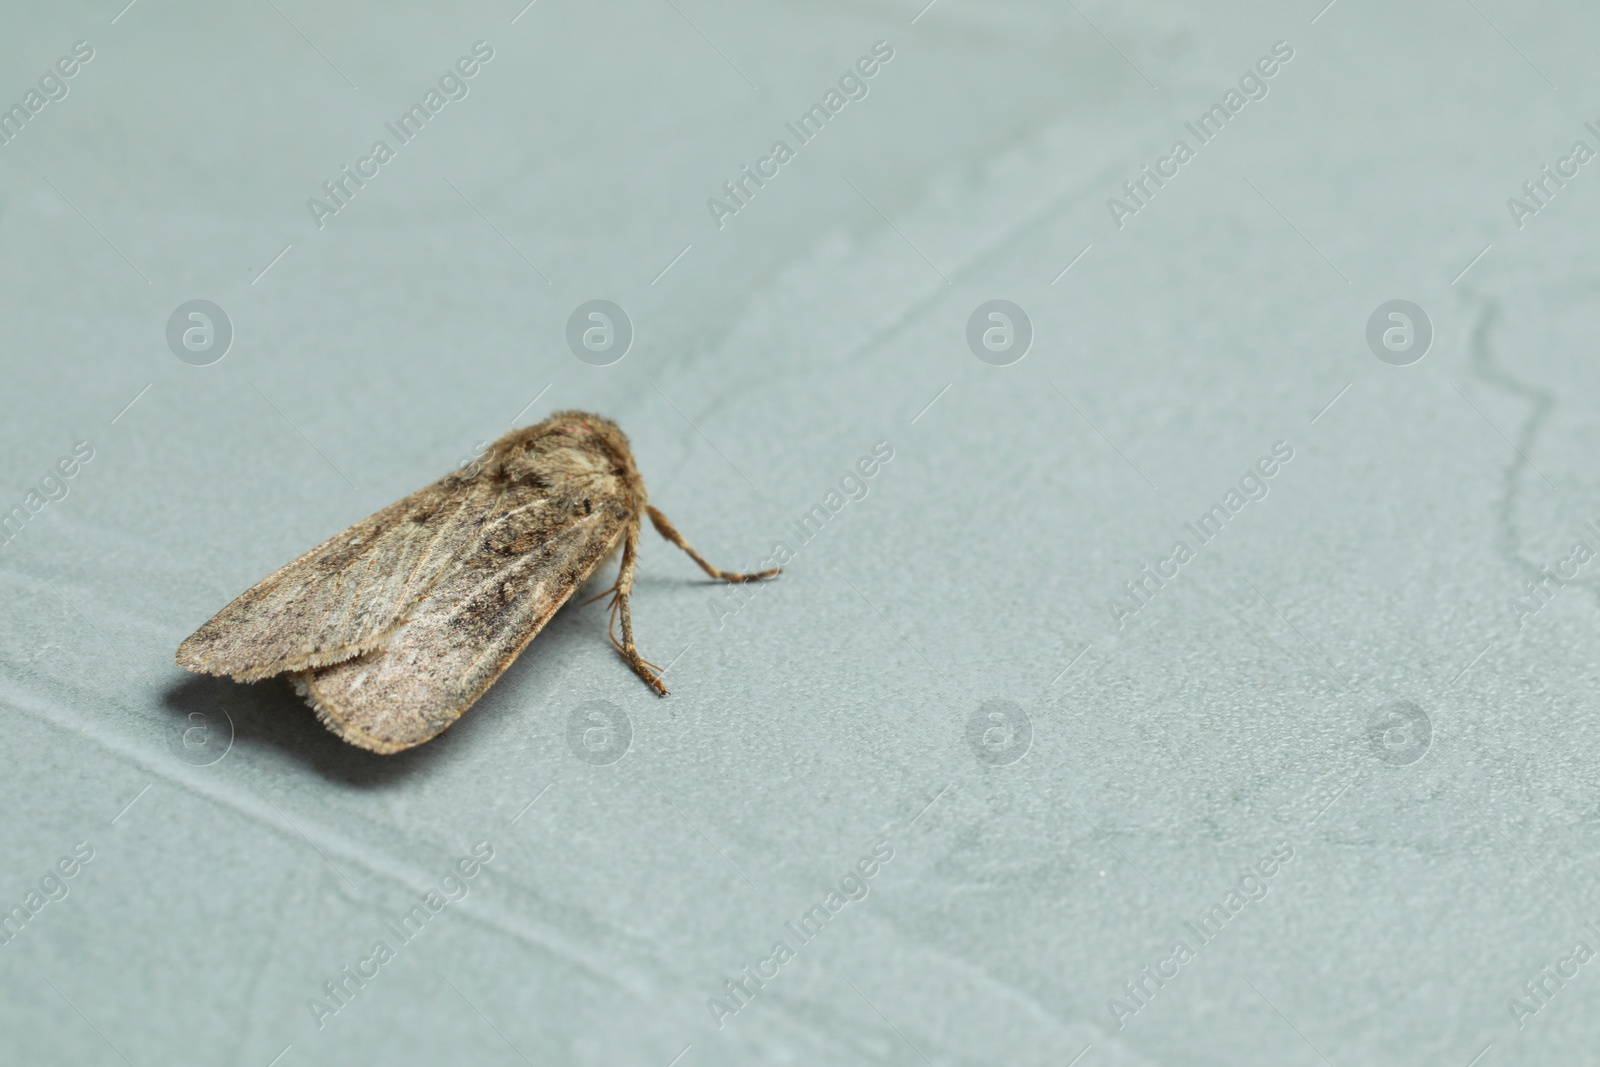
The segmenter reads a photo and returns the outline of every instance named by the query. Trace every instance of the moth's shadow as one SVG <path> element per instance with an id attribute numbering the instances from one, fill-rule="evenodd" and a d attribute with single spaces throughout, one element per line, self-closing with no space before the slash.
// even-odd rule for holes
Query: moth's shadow
<path id="1" fill-rule="evenodd" d="M 702 576 L 687 576 L 653 575 L 645 573 L 641 567 L 634 580 L 635 593 L 644 588 L 677 589 L 693 589 L 710 588 L 727 585 L 728 583 Z"/>
<path id="2" fill-rule="evenodd" d="M 782 577 L 749 583 L 730 583 L 700 575 L 680 576 L 647 574 L 642 566 L 635 578 L 635 595 L 642 589 L 652 588 L 666 590 L 710 590 L 738 588 L 742 585 L 752 589 L 780 582 Z"/>
<path id="3" fill-rule="evenodd" d="M 210 676 L 188 676 L 174 683 L 164 694 L 164 703 L 173 716 L 174 746 L 186 761 L 202 765 L 208 759 L 225 757 L 206 751 L 214 738 L 225 741 L 231 722 L 233 749 L 274 748 L 326 779 L 354 788 L 380 788 L 417 774 L 448 750 L 448 733 L 427 744 L 392 755 L 381 755 L 358 748 L 340 739 L 320 723 L 313 709 L 300 698 L 286 679 L 280 677 L 247 684 Z M 198 744 L 184 744 L 187 730 Z"/>

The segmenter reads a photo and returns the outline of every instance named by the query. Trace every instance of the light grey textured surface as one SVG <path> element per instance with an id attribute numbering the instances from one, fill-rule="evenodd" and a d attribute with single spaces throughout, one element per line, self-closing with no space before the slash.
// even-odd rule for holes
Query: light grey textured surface
<path id="1" fill-rule="evenodd" d="M 1538 572 L 1600 542 L 1596 350 L 1597 163 L 1585 165 L 1519 227 L 1506 200 L 1584 141 L 1600 149 L 1595 11 L 1582 3 L 983 3 L 961 0 L 741 5 L 694 0 L 383 5 L 118 1 L 13 12 L 0 39 L 0 104 L 17 100 L 80 39 L 95 55 L 0 153 L 4 374 L 0 510 L 18 503 L 81 440 L 95 455 L 1 550 L 1 910 L 17 906 L 79 841 L 94 855 L 0 950 L 0 1061 L 15 1063 L 1081 1064 L 1538 1064 L 1585 1061 L 1600 1038 L 1600 961 L 1536 999 L 1524 986 L 1597 947 L 1596 564 L 1517 611 Z M 647 533 L 635 613 L 644 653 L 671 666 L 672 698 L 652 698 L 605 642 L 603 608 L 567 609 L 464 720 L 421 750 L 385 759 L 340 744 L 284 686 L 195 679 L 171 665 L 177 642 L 241 590 L 297 553 L 465 460 L 478 441 L 566 406 L 605 412 L 630 433 L 653 498 L 714 562 L 753 565 L 882 440 L 895 457 L 737 614 L 679 553 Z M 494 57 L 320 229 L 306 205 L 480 39 Z M 706 203 L 881 40 L 894 57 L 720 229 Z M 1280 40 L 1294 57 L 1120 227 L 1107 205 Z M 622 305 L 637 333 L 620 363 L 590 367 L 566 349 L 568 314 L 596 297 Z M 968 315 L 995 297 L 1023 307 L 1035 336 L 1021 362 L 992 367 L 967 350 Z M 168 351 L 167 317 L 193 298 L 220 304 L 235 330 L 224 359 L 193 367 Z M 1367 348 L 1367 318 L 1393 298 L 1419 303 L 1435 330 L 1425 359 L 1393 367 Z M 632 743 L 615 763 L 584 762 L 568 742 L 571 716 L 592 700 L 626 712 Z M 1292 455 L 1207 545 L 1187 530 L 1278 444 Z M 391 928 L 482 841 L 494 856 L 407 944 Z M 788 928 L 875 847 L 893 855 L 809 942 Z M 395 955 L 335 1014 L 309 1003 L 382 939 Z M 783 940 L 794 953 L 744 1008 L 723 986 Z M 1182 539 L 1195 554 L 1141 606 L 1125 592 Z M 1182 940 L 1193 953 L 1163 985 L 1143 977 Z M 1003 743 L 1006 705 L 1032 730 L 1020 760 Z M 1227 920 L 1205 945 L 1190 927 L 1219 904 Z"/>

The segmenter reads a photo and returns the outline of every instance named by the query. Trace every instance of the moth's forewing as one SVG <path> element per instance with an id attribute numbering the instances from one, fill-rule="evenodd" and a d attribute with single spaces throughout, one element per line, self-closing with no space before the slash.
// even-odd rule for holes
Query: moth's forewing
<path id="1" fill-rule="evenodd" d="M 501 535 L 528 546 L 520 552 L 483 548 L 459 560 L 409 612 L 406 620 L 381 648 L 344 662 L 297 676 L 296 685 L 328 727 L 352 744 L 381 753 L 395 752 L 430 740 L 457 719 L 499 676 L 602 561 L 622 535 L 630 516 L 618 503 L 553 523 L 541 521 L 547 500 L 503 521 Z"/>
<path id="2" fill-rule="evenodd" d="M 228 675 L 242 682 L 339 662 L 381 645 L 409 608 L 451 563 L 456 545 L 475 531 L 472 522 L 491 508 L 499 489 L 485 480 L 465 481 L 449 476 L 381 510 L 289 563 L 235 599 L 182 643 L 177 652 L 177 664 L 195 672 Z"/>

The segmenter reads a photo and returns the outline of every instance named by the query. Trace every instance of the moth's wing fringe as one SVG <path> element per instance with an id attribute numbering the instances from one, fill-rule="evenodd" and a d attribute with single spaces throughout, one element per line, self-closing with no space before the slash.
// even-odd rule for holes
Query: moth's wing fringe
<path id="1" fill-rule="evenodd" d="M 187 640 L 178 650 L 177 664 L 192 672 L 230 678 L 236 682 L 251 683 L 282 674 L 307 672 L 313 669 L 332 666 L 382 648 L 406 621 L 401 617 L 380 633 L 364 641 L 294 657 L 280 661 L 231 671 L 225 667 L 211 665 L 194 654 L 192 649 L 186 658 L 185 649 L 189 644 Z"/>
<path id="2" fill-rule="evenodd" d="M 346 742 L 379 754 L 393 754 L 413 746 L 385 740 L 361 730 L 331 706 L 323 703 L 312 689 L 313 671 L 303 671 L 292 674 L 291 678 L 295 691 L 315 712 L 319 721 L 329 730 Z"/>

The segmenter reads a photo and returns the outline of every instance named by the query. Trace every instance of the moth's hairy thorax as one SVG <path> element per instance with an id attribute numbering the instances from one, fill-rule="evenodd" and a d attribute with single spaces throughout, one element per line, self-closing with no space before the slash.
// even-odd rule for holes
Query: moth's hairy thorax
<path id="1" fill-rule="evenodd" d="M 588 416 L 583 419 L 565 419 L 560 414 L 548 422 L 502 438 L 475 474 L 511 496 L 521 496 L 531 489 L 541 496 L 540 525 L 558 525 L 601 511 L 619 517 L 639 515 L 647 504 L 647 496 L 626 440 L 616 426 Z"/>

